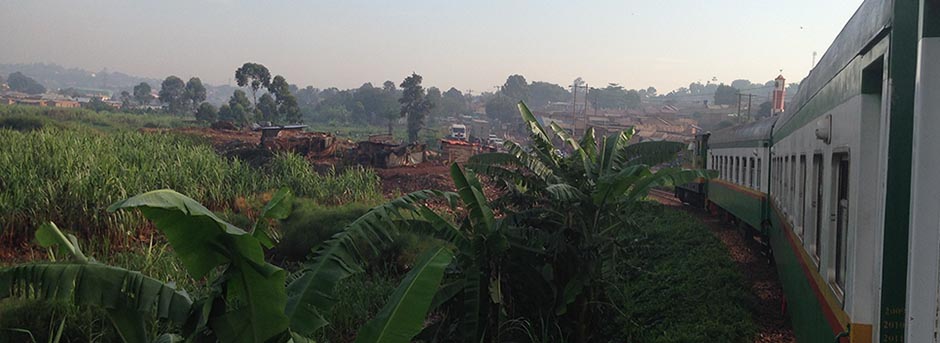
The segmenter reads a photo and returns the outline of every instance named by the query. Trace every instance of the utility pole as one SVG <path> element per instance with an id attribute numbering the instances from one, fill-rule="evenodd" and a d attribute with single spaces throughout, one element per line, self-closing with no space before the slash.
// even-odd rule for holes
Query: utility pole
<path id="1" fill-rule="evenodd" d="M 472 105 L 473 99 L 472 94 L 473 90 L 471 89 L 467 89 L 466 92 L 467 102 L 468 108 L 467 106 L 468 112 L 472 112 Z"/>
<path id="2" fill-rule="evenodd" d="M 741 119 L 741 112 L 742 94 L 740 93 L 738 93 L 737 112 L 737 120 L 740 121 Z"/>
<path id="3" fill-rule="evenodd" d="M 587 96 L 589 92 L 589 86 L 586 82 L 584 87 L 585 91 L 584 102 L 582 113 L 585 118 L 585 123 L 587 123 L 588 122 L 587 117 L 587 111 L 586 113 L 588 98 Z"/>
<path id="4" fill-rule="evenodd" d="M 749 93 L 748 96 L 748 106 L 747 108 L 748 122 L 750 122 L 752 118 L 751 119 L 751 115 L 752 97 L 753 95 Z"/>
<path id="5" fill-rule="evenodd" d="M 577 91 L 578 87 L 576 83 L 573 83 L 572 88 L 573 95 L 572 104 L 572 118 L 576 118 L 576 113 L 577 95 Z"/>

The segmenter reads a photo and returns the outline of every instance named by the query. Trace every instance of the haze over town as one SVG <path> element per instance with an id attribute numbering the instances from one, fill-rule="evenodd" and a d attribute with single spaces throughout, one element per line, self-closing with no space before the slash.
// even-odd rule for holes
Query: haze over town
<path id="1" fill-rule="evenodd" d="M 437 1 L 390 2 L 353 1 L 335 2 L 258 2 L 229 0 L 141 2 L 109 1 L 3 1 L 0 8 L 0 63 L 50 63 L 96 71 L 106 69 L 154 79 L 172 75 L 201 77 L 207 84 L 234 85 L 232 70 L 246 61 L 258 61 L 286 76 L 294 84 L 302 86 L 353 88 L 365 83 L 398 80 L 414 71 L 424 76 L 426 85 L 490 92 L 510 74 L 565 85 L 578 76 L 593 85 L 620 84 L 627 88 L 657 87 L 661 94 L 696 81 L 704 83 L 714 80 L 727 83 L 739 78 L 761 83 L 774 77 L 780 70 L 795 83 L 808 73 L 816 51 L 821 56 L 861 1 L 857 0 L 737 1 L 625 1 L 565 2 L 481 1 L 472 3 Z"/>

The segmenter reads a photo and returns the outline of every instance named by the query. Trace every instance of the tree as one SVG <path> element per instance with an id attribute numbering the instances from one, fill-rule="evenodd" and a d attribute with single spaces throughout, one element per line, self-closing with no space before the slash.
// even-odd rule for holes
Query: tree
<path id="1" fill-rule="evenodd" d="M 522 75 L 515 74 L 508 77 L 501 89 L 501 92 L 508 97 L 516 101 L 528 101 L 529 87 L 527 81 Z"/>
<path id="2" fill-rule="evenodd" d="M 194 111 L 196 110 L 200 103 L 206 100 L 207 96 L 207 91 L 201 81 L 198 77 L 193 77 L 186 83 L 185 90 L 185 97 L 187 102 L 190 103 Z"/>
<path id="3" fill-rule="evenodd" d="M 383 98 L 379 113 L 385 119 L 387 126 L 387 134 L 392 136 L 394 121 L 400 118 L 400 114 L 399 105 L 396 99 L 398 99 L 400 95 L 400 91 L 394 82 L 386 80 L 383 84 Z"/>
<path id="4" fill-rule="evenodd" d="M 218 112 L 214 106 L 207 102 L 202 102 L 199 106 L 195 113 L 196 119 L 205 122 L 215 122 L 218 118 Z"/>
<path id="5" fill-rule="evenodd" d="M 597 108 L 618 109 L 635 108 L 639 107 L 641 100 L 639 92 L 635 90 L 625 90 L 622 86 L 612 83 L 606 87 L 601 89 L 597 88 L 590 88 L 587 96 L 593 107 Z"/>
<path id="6" fill-rule="evenodd" d="M 169 76 L 161 83 L 161 89 L 159 93 L 159 100 L 163 103 L 167 104 L 170 112 L 173 113 L 181 114 L 186 107 L 187 102 L 186 95 L 186 87 L 184 82 L 179 78 L 175 76 Z"/>
<path id="7" fill-rule="evenodd" d="M 730 86 L 737 89 L 746 89 L 754 87 L 758 87 L 760 85 L 755 85 L 750 82 L 749 80 L 743 79 L 739 79 L 732 81 L 732 82 Z"/>
<path id="8" fill-rule="evenodd" d="M 127 91 L 122 91 L 120 96 L 121 104 L 121 108 L 124 109 L 129 109 L 131 106 L 132 97 L 130 93 Z"/>
<path id="9" fill-rule="evenodd" d="M 646 89 L 646 95 L 651 98 L 656 96 L 657 94 L 657 90 L 655 87 L 651 86 Z"/>
<path id="10" fill-rule="evenodd" d="M 492 97 L 486 104 L 485 109 L 486 113 L 489 118 L 504 121 L 510 121 L 512 117 L 516 115 L 516 110 L 515 101 L 503 96 Z"/>
<path id="11" fill-rule="evenodd" d="M 233 122 L 237 122 L 237 121 L 233 113 L 230 105 L 226 103 L 221 105 L 218 110 L 217 113 L 218 120 L 225 121 Z"/>
<path id="12" fill-rule="evenodd" d="M 291 91 L 291 87 L 283 76 L 277 75 L 268 87 L 269 92 L 276 97 L 276 107 L 275 111 L 277 115 L 275 120 L 287 120 L 293 122 L 299 121 L 300 117 L 300 109 L 296 99 Z"/>
<path id="13" fill-rule="evenodd" d="M 278 121 L 278 117 L 277 104 L 273 97 L 272 97 L 270 93 L 264 93 L 260 98 L 256 107 L 262 116 L 258 120 L 265 121 L 274 122 Z"/>
<path id="14" fill-rule="evenodd" d="M 114 109 L 112 106 L 105 102 L 99 97 L 94 97 L 87 103 L 83 105 L 83 107 L 92 110 L 96 112 L 100 112 L 104 111 L 106 112 L 110 111 Z"/>
<path id="15" fill-rule="evenodd" d="M 450 89 L 443 93 L 440 99 L 436 101 L 434 117 L 452 117 L 468 111 L 467 104 L 467 100 L 464 95 L 460 91 L 453 87 L 450 88 Z"/>
<path id="16" fill-rule="evenodd" d="M 389 80 L 388 80 L 383 83 L 383 91 L 390 93 L 392 93 L 398 90 L 398 89 L 394 82 Z"/>
<path id="17" fill-rule="evenodd" d="M 443 96 L 439 88 L 435 87 L 431 87 L 427 89 L 427 94 L 426 98 L 433 106 L 430 112 L 430 116 L 427 122 L 434 123 L 437 119 L 437 118 L 442 116 L 446 113 L 440 111 L 446 110 L 444 107 L 440 106 L 442 102 Z"/>
<path id="18" fill-rule="evenodd" d="M 559 85 L 546 82 L 534 81 L 529 86 L 528 104 L 531 104 L 532 108 L 539 109 L 544 107 L 553 102 L 565 102 L 571 100 L 571 95 L 569 91 Z"/>
<path id="19" fill-rule="evenodd" d="M 133 95 L 134 99 L 138 102 L 138 104 L 142 106 L 146 104 L 149 104 L 153 97 L 151 93 L 152 91 L 151 86 L 145 82 L 141 82 L 141 83 L 133 87 Z"/>
<path id="20" fill-rule="evenodd" d="M 253 108 L 250 101 L 247 97 L 245 92 L 241 90 L 235 90 L 229 101 L 227 113 L 223 116 L 220 109 L 220 117 L 225 118 L 224 120 L 229 120 L 238 123 L 248 123 L 251 119 L 249 115 L 252 111 Z"/>
<path id="21" fill-rule="evenodd" d="M 772 113 L 772 103 L 769 101 L 765 101 L 759 105 L 759 109 L 758 109 L 756 118 L 760 118 L 769 117 Z"/>
<path id="22" fill-rule="evenodd" d="M 247 87 L 250 89 L 253 96 L 254 103 L 257 104 L 257 92 L 260 88 L 269 86 L 271 81 L 271 76 L 269 71 L 264 65 L 248 62 L 236 70 L 235 75 L 238 87 Z"/>
<path id="23" fill-rule="evenodd" d="M 425 91 L 421 85 L 422 79 L 420 75 L 413 73 L 412 75 L 404 79 L 400 86 L 403 90 L 402 97 L 398 100 L 401 105 L 400 116 L 407 118 L 407 124 L 408 138 L 410 142 L 418 142 L 418 132 L 425 126 L 425 119 L 435 105 L 426 98 Z"/>
<path id="24" fill-rule="evenodd" d="M 714 94 L 714 103 L 717 105 L 729 105 L 736 104 L 738 100 L 738 90 L 730 86 L 720 84 L 716 90 Z"/>
<path id="25" fill-rule="evenodd" d="M 41 94 L 46 92 L 46 88 L 35 80 L 19 72 L 13 72 L 7 78 L 7 84 L 10 88 L 10 90 L 34 95 Z"/>
<path id="26" fill-rule="evenodd" d="M 229 105 L 232 107 L 239 105 L 246 109 L 250 109 L 252 106 L 250 101 L 247 97 L 245 92 L 240 90 L 234 90 L 232 96 L 229 101 Z"/>

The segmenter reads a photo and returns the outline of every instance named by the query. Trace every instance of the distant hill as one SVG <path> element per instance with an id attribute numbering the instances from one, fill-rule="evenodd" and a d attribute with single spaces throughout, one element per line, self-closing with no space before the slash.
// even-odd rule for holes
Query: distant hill
<path id="1" fill-rule="evenodd" d="M 146 82 L 151 85 L 154 91 L 159 91 L 162 79 L 157 79 L 135 76 L 119 72 L 105 70 L 97 72 L 76 68 L 68 68 L 54 64 L 37 63 L 27 64 L 0 64 L 0 73 L 4 78 L 14 72 L 20 72 L 34 79 L 45 87 L 51 92 L 61 89 L 74 88 L 106 91 L 113 95 L 117 95 L 122 91 L 132 91 L 133 87 L 141 82 Z M 236 88 L 227 85 L 219 86 L 204 84 L 207 89 L 207 100 L 216 105 L 226 102 Z"/>

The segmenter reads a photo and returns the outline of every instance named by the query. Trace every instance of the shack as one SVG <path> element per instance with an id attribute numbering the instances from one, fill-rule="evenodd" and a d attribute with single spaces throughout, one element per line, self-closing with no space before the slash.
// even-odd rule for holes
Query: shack
<path id="1" fill-rule="evenodd" d="M 443 156 L 446 158 L 448 163 L 458 162 L 462 163 L 468 161 L 470 157 L 485 151 L 495 151 L 477 143 L 473 143 L 461 140 L 449 139 L 441 139 L 441 148 Z"/>
<path id="2" fill-rule="evenodd" d="M 355 150 L 350 156 L 356 164 L 381 168 L 393 168 L 407 166 L 414 166 L 424 162 L 427 154 L 427 145 L 417 143 L 405 144 L 397 144 L 382 142 L 374 142 L 370 140 L 358 142 Z"/>

